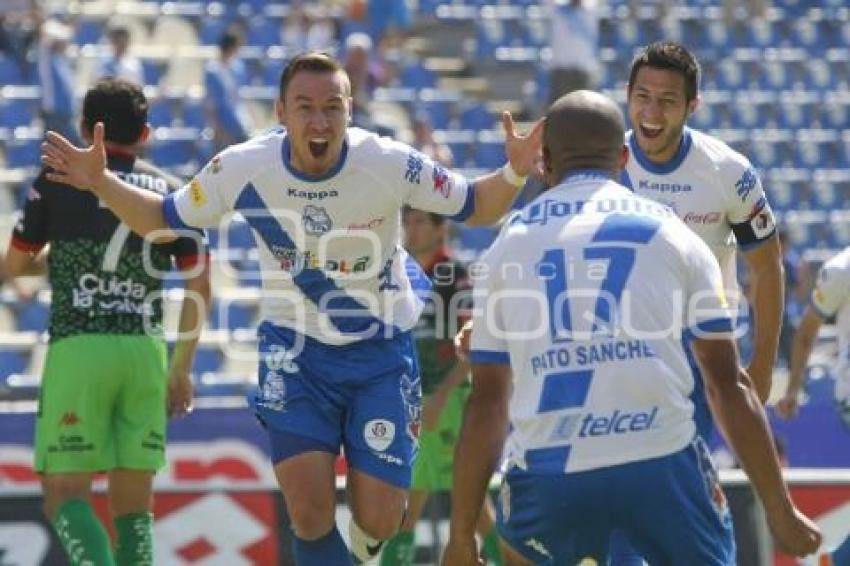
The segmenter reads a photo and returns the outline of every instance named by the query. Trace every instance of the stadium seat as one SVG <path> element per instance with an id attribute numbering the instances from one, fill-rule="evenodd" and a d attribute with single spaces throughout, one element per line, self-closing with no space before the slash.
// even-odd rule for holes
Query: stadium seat
<path id="1" fill-rule="evenodd" d="M 148 120 L 153 128 L 168 127 L 172 125 L 175 119 L 173 104 L 170 99 L 163 98 L 159 98 L 150 103 L 148 114 Z"/>
<path id="2" fill-rule="evenodd" d="M 22 302 L 17 304 L 16 328 L 20 331 L 30 331 L 43 332 L 47 330 L 48 322 L 50 313 L 47 305 L 42 303 L 38 300 L 31 300 Z"/>
<path id="3" fill-rule="evenodd" d="M 276 45 L 282 44 L 281 31 L 281 24 L 280 20 L 259 16 L 255 16 L 248 22 L 246 42 L 247 45 L 265 48 Z"/>
<path id="4" fill-rule="evenodd" d="M 210 325 L 212 329 L 221 329 L 232 330 L 253 328 L 256 309 L 244 302 L 221 299 L 216 299 L 213 303 L 210 310 Z"/>
<path id="5" fill-rule="evenodd" d="M 75 27 L 74 39 L 73 40 L 76 45 L 81 46 L 88 44 L 95 44 L 99 43 L 105 28 L 105 22 L 101 20 L 89 19 L 81 19 L 76 22 Z"/>
<path id="6" fill-rule="evenodd" d="M 6 159 L 6 166 L 11 168 L 40 167 L 41 143 L 41 138 L 31 138 L 29 139 L 21 137 L 12 141 L 7 142 L 5 147 Z"/>
<path id="7" fill-rule="evenodd" d="M 0 348 L 0 374 L 5 382 L 10 375 L 21 374 L 26 371 L 29 365 L 29 356 L 27 352 L 18 349 L 4 348 Z"/>
<path id="8" fill-rule="evenodd" d="M 417 63 L 413 63 L 403 68 L 401 75 L 401 85 L 405 87 L 414 88 L 432 88 L 436 87 L 437 77 L 434 72 Z"/>
<path id="9" fill-rule="evenodd" d="M 184 126 L 201 130 L 209 126 L 209 121 L 206 116 L 203 100 L 199 99 L 185 99 L 183 103 L 183 122 Z"/>
<path id="10" fill-rule="evenodd" d="M 461 111 L 459 119 L 459 127 L 465 130 L 487 130 L 496 127 L 497 119 L 487 108 L 485 104 L 481 103 L 474 103 L 467 106 Z"/>
<path id="11" fill-rule="evenodd" d="M 474 155 L 474 162 L 476 167 L 487 169 L 494 169 L 501 166 L 505 162 L 504 143 L 500 141 L 481 140 L 480 137 L 475 146 Z"/>
<path id="12" fill-rule="evenodd" d="M 24 80 L 19 65 L 13 58 L 2 55 L 0 55 L 0 85 L 10 85 L 23 84 Z"/>
<path id="13" fill-rule="evenodd" d="M 223 362 L 223 355 L 221 350 L 216 346 L 201 345 L 197 348 L 193 366 L 193 373 L 197 376 L 218 371 Z"/>
<path id="14" fill-rule="evenodd" d="M 8 91 L 5 91 L 0 100 L 0 126 L 11 128 L 22 126 L 31 126 L 36 117 L 38 111 L 34 100 L 22 98 L 12 98 L 8 96 Z"/>

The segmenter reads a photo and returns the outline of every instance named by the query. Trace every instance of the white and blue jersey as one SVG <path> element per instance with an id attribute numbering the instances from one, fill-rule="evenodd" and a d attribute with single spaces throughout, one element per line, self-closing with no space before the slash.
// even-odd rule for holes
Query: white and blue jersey
<path id="1" fill-rule="evenodd" d="M 422 306 L 414 292 L 407 271 L 412 265 L 400 244 L 401 208 L 405 205 L 463 220 L 473 212 L 473 189 L 467 181 L 404 144 L 376 136 L 358 128 L 349 128 L 340 160 L 333 170 L 319 178 L 295 171 L 289 163 L 290 150 L 286 132 L 276 131 L 226 149 L 214 159 L 185 187 L 164 202 L 165 218 L 173 228 L 217 226 L 229 212 L 240 212 L 255 231 L 262 277 L 262 319 L 280 327 L 291 329 L 326 344 L 341 345 L 371 337 L 388 328 L 404 332 L 414 326 Z"/>
<path id="2" fill-rule="evenodd" d="M 850 246 L 825 262 L 821 268 L 811 296 L 811 305 L 820 316 L 825 319 L 835 317 L 838 348 L 836 363 L 833 369 L 836 380 L 835 397 L 842 407 L 842 417 L 850 423 Z"/>
<path id="3" fill-rule="evenodd" d="M 268 427 L 274 462 L 304 451 L 318 450 L 336 453 L 342 445 L 350 466 L 407 489 L 416 452 L 420 417 L 420 375 L 410 331 L 424 306 L 416 288 L 428 279 L 400 245 L 401 209 L 405 205 L 463 220 L 474 211 L 473 189 L 464 178 L 446 170 L 409 146 L 349 127 L 338 164 L 324 176 L 309 176 L 295 170 L 290 163 L 290 147 L 286 132 L 277 131 L 228 148 L 210 162 L 187 186 L 164 200 L 164 216 L 172 228 L 217 226 L 232 212 L 240 212 L 254 231 L 258 248 L 262 282 L 262 323 L 259 328 L 259 391 L 249 399 L 261 421 Z"/>
<path id="4" fill-rule="evenodd" d="M 510 427 L 505 449 L 507 468 L 497 509 L 500 534 L 534 564 L 576 564 L 589 557 L 605 563 L 613 531 L 620 530 L 650 564 L 700 564 L 720 566 L 735 564 L 731 520 L 715 470 L 697 429 L 693 392 L 702 385 L 691 370 L 683 336 L 731 332 L 731 323 L 719 266 L 710 249 L 668 207 L 638 196 L 596 172 L 575 173 L 511 217 L 480 265 L 469 271 L 476 283 L 470 358 L 475 363 L 510 364 L 514 383 L 509 407 Z"/>
<path id="5" fill-rule="evenodd" d="M 682 340 L 683 334 L 731 330 L 719 266 L 707 246 L 666 207 L 637 196 L 615 182 L 591 174 L 575 176 L 543 194 L 512 217 L 482 261 L 486 276 L 477 280 L 471 359 L 475 362 L 511 363 L 514 385 L 510 408 L 511 429 L 505 450 L 509 465 L 541 473 L 570 473 L 663 456 L 683 449 L 695 436 L 694 405 L 689 398 L 697 384 L 690 368 Z"/>
<path id="6" fill-rule="evenodd" d="M 627 133 L 626 138 L 630 151 L 630 157 L 621 181 L 640 196 L 665 204 L 675 211 L 685 224 L 705 242 L 716 256 L 723 273 L 725 288 L 729 291 L 737 290 L 735 254 L 736 246 L 743 251 L 754 249 L 774 235 L 776 223 L 757 172 L 748 159 L 721 141 L 696 130 L 685 128 L 679 149 L 672 159 L 664 164 L 653 163 L 641 150 L 632 132 Z M 732 292 L 728 297 L 734 301 Z"/>

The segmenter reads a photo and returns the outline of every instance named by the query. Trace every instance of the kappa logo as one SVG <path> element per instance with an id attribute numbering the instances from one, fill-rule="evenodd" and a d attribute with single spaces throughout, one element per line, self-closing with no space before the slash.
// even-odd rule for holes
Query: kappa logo
<path id="1" fill-rule="evenodd" d="M 313 205 L 306 205 L 303 210 L 302 215 L 302 222 L 307 233 L 313 236 L 319 236 L 328 233 L 332 229 L 333 225 L 332 219 L 324 207 L 320 207 Z"/>
<path id="2" fill-rule="evenodd" d="M 80 420 L 76 413 L 72 411 L 67 411 L 60 420 L 59 426 L 73 426 L 80 423 Z"/>
<path id="3" fill-rule="evenodd" d="M 331 198 L 339 196 L 338 190 L 321 190 L 317 191 L 299 190 L 292 188 L 288 188 L 287 192 L 287 196 L 291 197 L 302 198 L 309 200 L 322 200 L 326 198 Z"/>
<path id="4" fill-rule="evenodd" d="M 369 448 L 378 452 L 383 452 L 387 450 L 392 443 L 395 437 L 395 424 L 389 420 L 383 419 L 374 419 L 367 422 L 364 427 L 364 438 Z"/>

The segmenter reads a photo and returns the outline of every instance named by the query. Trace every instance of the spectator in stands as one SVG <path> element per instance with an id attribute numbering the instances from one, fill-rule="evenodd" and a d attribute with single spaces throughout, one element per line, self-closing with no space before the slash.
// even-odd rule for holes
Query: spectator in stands
<path id="1" fill-rule="evenodd" d="M 411 24 L 411 17 L 407 1 L 391 0 L 366 0 L 368 4 L 368 20 L 369 32 L 376 44 L 396 45 L 400 43 Z"/>
<path id="2" fill-rule="evenodd" d="M 79 149 L 52 132 L 44 149 L 43 162 L 54 169 L 49 178 L 62 180 L 97 196 L 139 234 L 166 234 L 170 231 L 218 225 L 233 212 L 242 211 L 257 237 L 264 297 L 259 339 L 259 388 L 250 398 L 271 445 L 274 468 L 291 520 L 295 561 L 300 566 L 352 565 L 349 551 L 335 524 L 334 463 L 342 446 L 349 462 L 347 489 L 352 518 L 349 527 L 351 550 L 362 560 L 369 560 L 399 528 L 405 508 L 420 421 L 420 381 L 411 332 L 421 308 L 413 285 L 422 281 L 421 273 L 398 244 L 403 204 L 475 224 L 495 224 L 508 209 L 525 177 L 537 163 L 542 125 L 539 121 L 528 135 L 517 135 L 511 114 L 503 113 L 506 165 L 473 181 L 424 159 L 408 145 L 350 126 L 350 85 L 341 64 L 326 53 L 310 52 L 293 57 L 282 73 L 275 109 L 280 128 L 221 152 L 188 185 L 173 195 L 144 194 L 105 170 L 102 138 L 96 133 L 92 146 Z"/>
<path id="3" fill-rule="evenodd" d="M 506 471 L 500 496 L 499 532 L 526 560 L 519 564 L 577 564 L 585 558 L 607 564 L 611 531 L 622 528 L 651 564 L 735 565 L 731 520 L 716 470 L 699 435 L 691 392 L 702 385 L 689 367 L 690 350 L 703 373 L 712 411 L 763 501 L 777 541 L 798 557 L 815 552 L 822 538 L 816 525 L 795 508 L 781 475 L 767 420 L 751 380 L 737 358 L 719 264 L 707 245 L 668 210 L 616 183 L 629 158 L 622 115 L 614 101 L 590 91 L 578 91 L 560 98 L 546 114 L 543 152 L 548 190 L 542 199 L 512 217 L 484 258 L 476 282 L 471 353 L 473 383 L 455 455 L 450 537 L 442 563 L 446 566 L 478 565 L 474 529 L 492 472 L 505 451 Z M 601 298 L 598 278 L 587 274 L 600 257 L 609 261 Z M 612 356 L 586 354 L 600 348 L 627 349 L 637 344 L 646 351 Z M 564 207 L 562 218 L 544 217 L 550 205 Z M 695 336 L 690 348 L 682 338 L 682 323 Z M 626 413 L 639 426 L 615 426 Z"/>
<path id="4" fill-rule="evenodd" d="M 427 115 L 423 113 L 417 113 L 413 119 L 413 147 L 429 157 L 436 162 L 446 167 L 452 167 L 454 163 L 452 151 L 448 145 L 438 142 L 434 139 L 433 130 L 429 119 Z"/>
<path id="5" fill-rule="evenodd" d="M 369 109 L 369 103 L 375 88 L 383 83 L 383 73 L 380 64 L 373 59 L 373 41 L 367 34 L 358 32 L 349 35 L 346 39 L 345 50 L 344 68 L 351 82 L 353 109 L 352 121 L 354 125 L 368 129 L 373 129 L 374 121 Z"/>
<path id="6" fill-rule="evenodd" d="M 99 68 L 99 76 L 110 76 L 124 79 L 144 87 L 145 82 L 142 64 L 138 58 L 129 54 L 131 36 L 128 27 L 117 25 L 110 28 L 107 35 L 112 51 L 111 55 L 102 61 Z"/>
<path id="7" fill-rule="evenodd" d="M 793 341 L 789 380 L 783 397 L 776 405 L 777 412 L 785 419 L 794 419 L 798 415 L 800 399 L 806 379 L 808 361 L 822 324 L 827 319 L 834 317 L 838 339 L 838 352 L 833 370 L 835 381 L 835 402 L 840 416 L 850 432 L 850 246 L 824 263 L 818 275 L 810 302 L 806 308 Z M 831 561 L 825 559 L 818 564 L 850 565 L 850 534 L 831 552 Z"/>
<path id="8" fill-rule="evenodd" d="M 75 141 L 79 140 L 74 119 L 76 101 L 74 84 L 74 73 L 66 51 L 72 36 L 72 29 L 58 20 L 51 19 L 44 22 L 41 27 L 38 60 L 39 83 L 42 89 L 41 107 L 45 130 L 57 131 L 69 139 Z"/>
<path id="9" fill-rule="evenodd" d="M 49 245 L 48 258 L 52 300 L 49 327 L 50 342 L 42 380 L 36 430 L 34 469 L 42 476 L 45 512 L 74 566 L 149 565 L 153 563 L 152 490 L 153 474 L 165 464 L 166 415 L 181 415 L 190 410 L 192 400 L 191 367 L 210 292 L 206 255 L 198 237 L 180 238 L 147 247 L 140 237 L 130 233 L 115 215 L 92 195 L 74 190 L 42 171 L 32 187 L 5 257 L 5 272 L 11 276 L 28 273 L 40 251 Z M 147 123 L 147 102 L 138 84 L 108 77 L 97 82 L 85 95 L 80 130 L 86 140 L 106 137 L 104 162 L 110 174 L 133 181 L 135 191 L 149 195 L 179 188 L 180 182 L 136 156 L 151 131 Z M 178 337 L 168 366 L 162 327 L 162 307 L 149 300 L 162 292 L 162 273 L 170 270 L 173 261 L 186 272 L 186 294 L 181 307 Z M 113 554 L 108 535 L 91 506 L 91 484 L 95 473 L 108 471 L 110 505 L 118 540 Z"/>
<path id="10" fill-rule="evenodd" d="M 295 53 L 307 50 L 327 50 L 331 48 L 336 40 L 336 32 L 335 25 L 321 5 L 310 10 L 300 2 L 292 4 L 282 27 L 281 36 L 282 44 Z"/>
<path id="11" fill-rule="evenodd" d="M 252 127 L 251 118 L 246 104 L 240 93 L 240 87 L 246 83 L 247 77 L 244 64 L 238 55 L 242 42 L 242 36 L 235 30 L 229 30 L 223 34 L 218 43 L 219 55 L 217 59 L 210 61 L 205 65 L 204 76 L 208 113 L 211 117 L 214 131 L 214 143 L 217 150 L 248 140 Z"/>
<path id="12" fill-rule="evenodd" d="M 0 55 L 5 54 L 15 60 L 24 80 L 28 82 L 33 71 L 33 65 L 30 57 L 32 48 L 37 39 L 41 13 L 38 6 L 34 0 L 6 0 L 0 4 Z"/>
<path id="13" fill-rule="evenodd" d="M 549 103 L 553 102 L 561 96 L 575 90 L 591 88 L 595 82 L 599 72 L 598 52 L 599 48 L 599 11 L 595 0 L 546 0 L 546 8 L 550 23 L 550 41 L 551 53 L 549 79 Z"/>

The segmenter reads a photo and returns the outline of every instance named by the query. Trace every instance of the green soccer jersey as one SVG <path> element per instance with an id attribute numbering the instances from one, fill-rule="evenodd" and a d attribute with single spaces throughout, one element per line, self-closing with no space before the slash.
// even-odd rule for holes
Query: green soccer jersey
<path id="1" fill-rule="evenodd" d="M 441 252 L 432 265 L 422 266 L 431 281 L 433 294 L 426 302 L 421 317 L 413 330 L 420 364 L 421 379 L 423 396 L 431 394 L 445 378 L 447 374 L 457 363 L 453 341 L 455 331 L 459 328 L 459 320 L 465 317 L 471 303 L 469 283 L 466 271 L 460 263 L 450 258 L 447 253 Z"/>
<path id="2" fill-rule="evenodd" d="M 25 251 L 36 252 L 49 243 L 48 267 L 52 298 L 49 332 L 51 342 L 70 336 L 84 334 L 107 334 L 136 335 L 160 332 L 162 320 L 162 279 L 172 267 L 172 257 L 182 269 L 190 265 L 204 253 L 199 238 L 182 237 L 170 243 L 146 246 L 142 238 L 132 232 L 90 192 L 82 192 L 61 184 L 48 181 L 43 171 L 29 191 L 22 215 L 14 229 L 12 245 Z M 178 189 L 180 184 L 176 179 L 147 163 L 128 154 L 109 152 L 108 167 L 122 179 L 141 188 L 163 194 Z"/>

